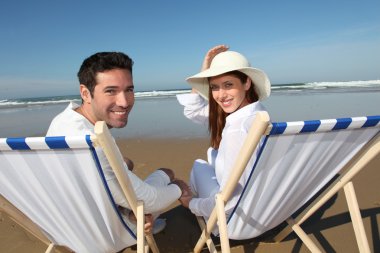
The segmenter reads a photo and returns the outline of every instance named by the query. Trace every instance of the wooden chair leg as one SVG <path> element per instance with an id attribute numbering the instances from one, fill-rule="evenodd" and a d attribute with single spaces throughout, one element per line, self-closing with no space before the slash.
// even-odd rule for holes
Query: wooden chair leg
<path id="1" fill-rule="evenodd" d="M 365 231 L 361 215 L 354 188 L 353 184 L 351 181 L 345 185 L 344 188 L 345 195 L 353 226 L 359 250 L 362 253 L 369 253 L 370 251 L 368 240 Z"/>
<path id="2" fill-rule="evenodd" d="M 303 230 L 300 226 L 301 225 L 296 224 L 293 219 L 288 219 L 287 221 L 289 225 L 292 229 L 298 236 L 309 250 L 314 253 L 322 253 L 322 252 L 315 244 L 310 238 Z"/>
<path id="3" fill-rule="evenodd" d="M 149 234 L 145 235 L 144 230 L 145 221 L 144 210 L 143 202 L 141 201 L 137 201 L 137 225 L 138 223 L 137 230 L 137 252 L 140 253 L 145 253 L 149 252 L 149 248 L 153 253 L 159 253 L 159 251 L 156 243 L 152 234 Z"/>
<path id="4" fill-rule="evenodd" d="M 50 244 L 49 245 L 46 251 L 45 252 L 45 253 L 49 253 L 53 252 L 54 248 L 55 245 L 52 243 Z"/>
<path id="5" fill-rule="evenodd" d="M 145 220 L 143 207 L 143 203 L 139 201 L 137 203 L 137 226 L 137 253 L 143 253 L 145 252 L 144 247 L 145 249 L 145 245 L 144 226 Z"/>
<path id="6" fill-rule="evenodd" d="M 147 244 L 149 245 L 150 250 L 154 253 L 159 253 L 159 250 L 155 240 L 152 234 L 148 234 L 150 235 L 146 235 Z"/>
<path id="7" fill-rule="evenodd" d="M 217 253 L 216 247 L 215 246 L 210 236 L 207 236 L 206 243 L 209 250 L 209 252 L 213 253 Z M 196 216 L 199 225 L 202 231 L 202 234 L 206 227 L 206 224 L 202 217 Z M 193 251 L 196 252 L 197 252 L 196 250 Z M 200 248 L 199 251 L 200 253 Z"/>
<path id="8" fill-rule="evenodd" d="M 216 204 L 217 210 L 218 224 L 220 239 L 222 252 L 225 253 L 230 253 L 230 247 L 228 235 L 227 227 L 225 210 L 224 205 L 224 201 L 222 197 L 222 195 L 218 194 L 216 196 Z"/>

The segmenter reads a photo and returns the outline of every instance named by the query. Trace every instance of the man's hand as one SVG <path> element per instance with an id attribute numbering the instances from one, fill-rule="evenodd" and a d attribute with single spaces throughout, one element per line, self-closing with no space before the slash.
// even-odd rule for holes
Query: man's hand
<path id="1" fill-rule="evenodd" d="M 144 230 L 145 234 L 151 234 L 153 229 L 154 221 L 153 216 L 150 214 L 145 214 L 145 219 Z"/>
<path id="2" fill-rule="evenodd" d="M 144 230 L 145 234 L 149 234 L 152 233 L 153 226 L 154 222 L 153 217 L 151 214 L 145 214 L 145 219 Z M 137 220 L 133 212 L 129 212 L 129 220 L 132 222 L 136 223 L 137 221 Z"/>
<path id="3" fill-rule="evenodd" d="M 192 198 L 193 198 L 191 190 L 187 183 L 186 184 L 183 180 L 175 179 L 172 183 L 172 184 L 176 184 L 180 188 L 182 193 L 179 199 L 180 203 L 185 207 L 187 208 L 189 207 L 189 203 Z"/>
<path id="4" fill-rule="evenodd" d="M 123 159 L 126 164 L 127 164 L 129 170 L 132 171 L 133 171 L 134 167 L 134 165 L 133 161 L 128 158 L 123 156 Z"/>

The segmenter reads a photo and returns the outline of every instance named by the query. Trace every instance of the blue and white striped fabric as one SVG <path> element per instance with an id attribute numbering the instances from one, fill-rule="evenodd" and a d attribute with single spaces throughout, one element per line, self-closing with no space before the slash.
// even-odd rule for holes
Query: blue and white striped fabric
<path id="1" fill-rule="evenodd" d="M 287 122 L 273 123 L 272 128 L 270 135 L 284 134 L 292 134 L 310 132 L 322 132 L 338 130 L 347 129 L 363 128 L 379 126 L 380 122 L 380 116 L 369 116 L 365 117 L 340 118 L 336 119 L 315 120 L 305 121 Z"/>
<path id="2" fill-rule="evenodd" d="M 62 136 L 52 137 L 36 137 L 14 138 L 4 138 L 0 139 L 0 150 L 37 150 L 60 149 L 65 149 L 72 148 L 70 149 L 79 148 L 92 148 L 92 143 L 89 134 L 85 136 L 78 136 L 66 137 Z"/>
<path id="3" fill-rule="evenodd" d="M 252 169 L 248 180 L 240 197 L 239 201 L 228 220 L 228 234 L 230 239 L 243 239 L 254 238 L 275 227 L 287 219 L 301 207 L 335 176 L 339 173 L 344 166 L 356 154 L 380 131 L 380 116 L 350 118 L 293 122 L 273 123 L 270 134 L 264 137 L 264 142 Z"/>
<path id="4" fill-rule="evenodd" d="M 90 137 L 86 136 L 60 137 L 44 137 L 10 138 L 0 139 L 0 193 L 9 201 L 36 223 L 54 244 L 67 246 L 76 252 L 117 252 L 131 245 L 136 244 L 136 236 L 125 223 L 119 213 L 108 188 L 95 150 Z"/>

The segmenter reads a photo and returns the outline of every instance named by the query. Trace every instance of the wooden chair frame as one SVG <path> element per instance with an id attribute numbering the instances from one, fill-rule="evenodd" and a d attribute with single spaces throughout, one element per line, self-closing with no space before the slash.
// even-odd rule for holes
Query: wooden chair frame
<path id="1" fill-rule="evenodd" d="M 125 196 L 137 220 L 137 252 L 140 253 L 152 251 L 154 253 L 158 253 L 159 251 L 152 234 L 144 234 L 145 215 L 144 214 L 144 203 L 141 201 L 137 201 L 135 193 L 129 186 L 131 185 L 129 177 L 124 169 L 124 165 L 122 156 L 117 146 L 112 137 L 108 128 L 104 122 L 97 122 L 95 126 L 95 135 L 91 136 L 91 140 L 94 146 L 101 147 L 105 154 L 113 170 Z M 17 223 L 23 228 L 47 246 L 46 252 L 54 252 L 55 246 L 45 235 L 37 225 L 0 194 L 0 210 L 6 213 Z"/>
<path id="2" fill-rule="evenodd" d="M 360 252 L 370 252 L 370 250 L 358 204 L 352 181 L 355 175 L 365 168 L 369 162 L 379 155 L 380 151 L 380 134 L 378 133 L 370 142 L 366 144 L 342 170 L 342 174 L 322 193 L 301 213 L 295 218 L 289 217 L 287 220 L 288 226 L 279 234 L 274 238 L 277 242 L 281 241 L 289 234 L 294 231 L 311 252 L 322 252 L 302 229 L 300 225 L 313 214 L 325 203 L 341 189 L 344 189 L 349 211 L 353 225 L 358 246 Z M 268 134 L 272 127 L 269 120 L 269 115 L 264 112 L 260 112 L 254 121 L 248 134 L 247 139 L 243 145 L 239 157 L 234 166 L 233 172 L 227 185 L 220 193 L 216 195 L 216 205 L 209 218 L 206 225 L 202 217 L 197 217 L 202 233 L 194 249 L 196 253 L 201 252 L 205 243 L 206 243 L 210 252 L 217 252 L 216 248 L 210 236 L 215 225 L 218 224 L 221 248 L 223 253 L 228 253 L 230 250 L 225 211 L 225 204 L 229 199 L 243 172 L 255 148 L 258 144 L 262 136 Z"/>

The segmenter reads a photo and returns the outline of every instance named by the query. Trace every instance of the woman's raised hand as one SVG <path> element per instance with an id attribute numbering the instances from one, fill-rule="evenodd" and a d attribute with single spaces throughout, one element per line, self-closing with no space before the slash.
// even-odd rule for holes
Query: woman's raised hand
<path id="1" fill-rule="evenodd" d="M 201 71 L 207 70 L 210 66 L 213 59 L 216 55 L 222 52 L 224 52 L 228 50 L 230 48 L 226 45 L 219 45 L 210 49 L 206 54 L 203 62 Z"/>

